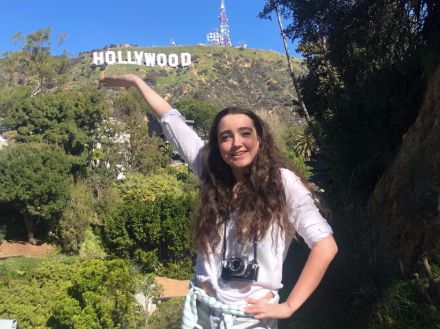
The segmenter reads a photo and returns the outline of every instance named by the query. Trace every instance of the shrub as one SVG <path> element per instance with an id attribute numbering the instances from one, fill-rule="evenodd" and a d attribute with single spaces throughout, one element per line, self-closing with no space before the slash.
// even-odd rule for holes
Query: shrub
<path id="1" fill-rule="evenodd" d="M 0 299 L 0 318 L 16 318 L 21 329 L 40 328 L 76 328 L 139 328 L 145 324 L 145 318 L 134 298 L 134 293 L 141 290 L 145 294 L 152 297 L 157 297 L 157 290 L 150 287 L 151 278 L 147 278 L 146 282 L 141 282 L 140 277 L 125 260 L 98 260 L 76 261 L 71 257 L 61 259 L 47 259 L 42 261 L 37 259 L 9 259 L 0 263 L 0 283 L 2 291 Z"/>
<path id="2" fill-rule="evenodd" d="M 122 198 L 126 200 L 153 201 L 158 197 L 165 195 L 175 195 L 177 196 L 183 194 L 183 188 L 184 184 L 180 181 L 177 180 L 176 176 L 175 176 L 165 172 L 159 174 L 145 175 L 136 173 L 128 176 L 118 187 Z"/>
<path id="3" fill-rule="evenodd" d="M 148 320 L 148 329 L 177 329 L 181 328 L 181 319 L 183 308 L 183 304 L 184 300 L 181 298 L 176 298 L 164 302 L 158 305 L 158 309 L 156 311 Z"/>
<path id="4" fill-rule="evenodd" d="M 105 328 L 111 329 L 116 328 L 136 328 L 140 327 L 145 323 L 145 319 L 141 313 L 140 307 L 135 302 L 134 295 L 140 285 L 138 278 L 130 269 L 129 265 L 125 262 L 121 260 L 101 261 L 103 260 L 90 260 L 83 263 L 79 269 L 72 276 L 71 282 L 67 295 L 63 295 L 56 304 L 52 321 L 54 325 L 65 328 L 86 329 L 94 328 L 98 329 Z"/>
<path id="5" fill-rule="evenodd" d="M 193 208 L 195 198 L 194 194 L 183 194 L 175 196 L 158 194 L 154 200 L 145 201 L 139 200 L 125 200 L 107 220 L 105 228 L 105 239 L 110 252 L 120 257 L 129 257 L 139 264 L 144 271 L 153 271 L 159 274 L 164 274 L 163 266 L 167 267 L 172 265 L 175 270 L 179 263 L 185 268 L 178 271 L 167 271 L 167 274 L 177 278 L 188 277 L 187 274 L 192 272 L 192 262 L 184 261 L 193 255 L 192 238 L 189 222 L 190 214 Z"/>
<path id="6" fill-rule="evenodd" d="M 57 231 L 61 244 L 62 249 L 66 252 L 71 253 L 78 253 L 82 244 L 85 239 L 86 229 L 93 220 L 96 215 L 93 210 L 92 197 L 91 191 L 86 184 L 79 182 L 73 188 L 71 194 L 71 198 L 67 205 L 59 222 Z"/>

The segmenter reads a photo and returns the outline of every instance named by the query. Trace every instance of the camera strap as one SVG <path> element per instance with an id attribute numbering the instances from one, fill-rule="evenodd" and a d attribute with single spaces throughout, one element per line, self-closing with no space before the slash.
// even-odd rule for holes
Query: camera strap
<path id="1" fill-rule="evenodd" d="M 227 219 L 224 223 L 224 227 L 223 244 L 223 256 L 222 260 L 225 261 L 226 259 L 226 250 L 227 246 L 226 239 L 226 235 Z M 255 237 L 253 242 L 254 256 L 254 261 L 258 262 L 257 261 L 257 240 Z"/>

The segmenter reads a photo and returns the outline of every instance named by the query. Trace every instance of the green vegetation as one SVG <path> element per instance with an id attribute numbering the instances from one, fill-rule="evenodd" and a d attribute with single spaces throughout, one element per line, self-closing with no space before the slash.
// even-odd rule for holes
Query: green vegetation
<path id="1" fill-rule="evenodd" d="M 68 257 L 53 256 L 43 259 L 34 259 L 18 258 L 5 260 L 0 263 L 0 284 L 2 292 L 0 300 L 0 318 L 16 318 L 20 328 L 141 328 L 145 322 L 145 316 L 141 313 L 133 295 L 144 284 L 140 276 L 136 274 L 127 262 L 120 260 L 92 260 L 80 261 Z M 155 290 L 151 290 L 151 296 L 154 297 Z"/>
<path id="2" fill-rule="evenodd" d="M 195 192 L 184 193 L 183 186 L 174 176 L 163 174 L 142 177 L 134 176 L 129 177 L 120 185 L 122 200 L 116 209 L 106 220 L 106 224 L 104 228 L 105 240 L 109 252 L 119 257 L 127 257 L 134 260 L 144 271 L 165 275 L 169 275 L 174 278 L 187 279 L 193 275 L 193 259 L 194 252 L 192 245 L 192 236 L 189 223 L 190 214 L 195 202 Z"/>
<path id="3" fill-rule="evenodd" d="M 379 181 L 396 156 L 405 135 L 419 114 L 426 87 L 440 62 L 439 24 L 440 12 L 436 1 L 325 1 L 267 0 L 261 16 L 266 18 L 278 11 L 287 20 L 286 33 L 289 38 L 299 40 L 299 48 L 310 71 L 301 79 L 304 101 L 312 117 L 311 136 L 303 135 L 293 148 L 296 153 L 308 154 L 309 137 L 314 138 L 311 161 L 313 178 L 325 191 L 324 197 L 333 212 L 333 225 L 341 252 L 333 269 L 336 273 L 322 290 L 321 301 L 314 304 L 318 308 L 331 308 L 331 314 L 316 317 L 307 315 L 297 321 L 293 320 L 286 325 L 293 328 L 309 327 L 338 328 L 439 328 L 439 283 L 426 282 L 427 270 L 421 263 L 427 254 L 432 268 L 440 263 L 438 235 L 439 226 L 438 217 L 439 175 L 427 168 L 428 163 L 421 163 L 417 150 L 412 171 L 394 166 L 394 177 L 401 189 L 409 188 L 402 182 L 415 181 L 410 191 L 392 190 L 389 181 Z M 379 197 L 388 201 L 381 206 L 392 209 L 383 217 L 371 213 L 371 192 L 382 182 Z M 420 139 L 412 145 L 417 149 L 423 149 L 423 133 L 416 122 Z M 405 205 L 391 199 L 387 195 L 396 195 Z M 315 322 L 320 318 L 326 318 L 324 326 Z M 405 153 L 401 156 L 412 159 L 413 155 Z M 433 115 L 425 120 L 437 121 Z"/>
<path id="4" fill-rule="evenodd" d="M 66 79 L 69 69 L 69 62 L 66 55 L 58 56 L 52 56 L 51 51 L 51 29 L 45 28 L 30 34 L 25 37 L 19 32 L 15 34 L 12 38 L 17 44 L 23 44 L 21 51 L 11 53 L 7 53 L 5 71 L 6 71 L 9 83 L 30 87 L 31 95 L 36 95 L 42 92 L 50 91 L 59 88 Z"/>
<path id="5" fill-rule="evenodd" d="M 72 180 L 70 173 L 72 164 L 70 160 L 60 148 L 43 144 L 18 144 L 0 151 L 0 202 L 4 207 L 9 208 L 22 216 L 15 221 L 22 220 L 27 232 L 28 242 L 35 243 L 33 226 L 37 219 L 44 221 L 49 229 L 54 228 L 69 199 L 69 191 Z"/>
<path id="6" fill-rule="evenodd" d="M 59 221 L 57 228 L 58 237 L 60 240 L 63 251 L 70 253 L 78 253 L 85 239 L 87 230 L 90 226 L 91 223 L 95 222 L 94 217 L 96 215 L 92 205 L 93 199 L 91 189 L 85 184 L 79 181 L 72 189 L 70 199 Z"/>
<path id="7" fill-rule="evenodd" d="M 189 222 L 197 191 L 195 178 L 185 166 L 169 167 L 174 151 L 158 137 L 149 135 L 146 125 L 152 114 L 138 93 L 133 90 L 108 93 L 113 103 L 105 100 L 106 95 L 90 83 L 84 83 L 68 72 L 90 78 L 96 71 L 92 68 L 86 68 L 77 61 L 50 55 L 50 30 L 38 31 L 24 38 L 26 44 L 19 52 L 6 54 L 0 63 L 0 76 L 5 77 L 0 86 L 0 124 L 10 130 L 6 134 L 10 145 L 0 150 L 0 243 L 6 238 L 22 239 L 27 233 L 27 239 L 34 244 L 37 239 L 58 244 L 60 251 L 73 256 L 54 255 L 41 259 L 8 259 L 0 262 L 0 318 L 16 318 L 20 328 L 145 328 L 146 315 L 134 298 L 135 293 L 142 293 L 151 298 L 157 298 L 159 290 L 148 271 L 174 277 L 187 278 L 192 276 L 194 253 Z M 129 176 L 123 181 L 116 180 L 116 176 L 122 173 Z M 129 140 L 123 140 L 120 136 L 129 136 Z"/>
<path id="8" fill-rule="evenodd" d="M 158 305 L 158 309 L 148 320 L 148 329 L 177 329 L 181 328 L 181 316 L 183 309 L 183 304 L 184 300 L 181 298 L 176 298 L 162 302 Z"/>
<path id="9" fill-rule="evenodd" d="M 80 93 L 76 92 L 52 94 L 44 93 L 32 97 L 28 95 L 16 99 L 11 103 L 8 99 L 3 106 L 7 107 L 3 124 L 11 130 L 16 131 L 16 142 L 43 142 L 63 147 L 67 153 L 78 157 L 77 163 L 84 166 L 91 157 L 90 152 L 97 137 L 99 127 L 106 118 L 106 113 L 103 96 L 95 90 L 84 90 Z"/>

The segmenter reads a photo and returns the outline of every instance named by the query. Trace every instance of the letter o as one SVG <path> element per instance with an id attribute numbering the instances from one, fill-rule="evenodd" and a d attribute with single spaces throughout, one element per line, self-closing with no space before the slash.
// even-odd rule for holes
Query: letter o
<path id="1" fill-rule="evenodd" d="M 168 64 L 169 66 L 174 68 L 178 66 L 178 56 L 175 54 L 170 54 L 168 57 Z"/>
<path id="2" fill-rule="evenodd" d="M 157 54 L 156 58 L 157 64 L 158 66 L 163 67 L 167 65 L 167 58 L 166 54 L 160 53 L 158 54 Z"/>

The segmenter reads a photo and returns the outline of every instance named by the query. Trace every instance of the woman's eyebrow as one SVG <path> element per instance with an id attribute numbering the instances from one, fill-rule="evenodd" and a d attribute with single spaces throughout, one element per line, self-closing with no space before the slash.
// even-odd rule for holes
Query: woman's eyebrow
<path id="1" fill-rule="evenodd" d="M 245 131 L 250 131 L 248 130 L 252 131 L 253 129 L 252 127 L 244 126 L 243 127 L 239 127 L 237 130 L 240 132 Z M 219 132 L 219 136 L 221 136 L 227 134 L 231 134 L 232 132 L 232 130 L 230 129 L 229 129 Z"/>
<path id="2" fill-rule="evenodd" d="M 253 130 L 253 128 L 251 127 L 246 126 L 238 128 L 239 131 L 246 130 Z"/>
<path id="3" fill-rule="evenodd" d="M 232 131 L 228 129 L 229 130 L 226 130 L 219 132 L 219 135 L 222 135 L 227 134 L 232 132 Z"/>

